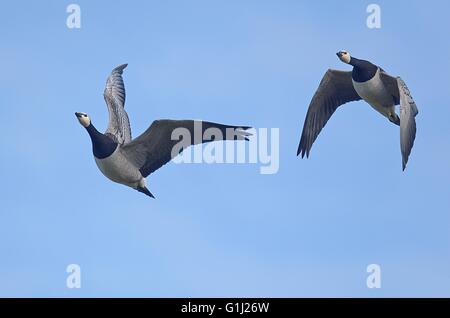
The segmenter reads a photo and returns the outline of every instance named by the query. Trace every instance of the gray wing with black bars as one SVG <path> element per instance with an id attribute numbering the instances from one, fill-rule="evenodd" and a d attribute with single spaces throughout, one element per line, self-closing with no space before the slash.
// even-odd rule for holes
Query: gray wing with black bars
<path id="1" fill-rule="evenodd" d="M 319 86 L 310 103 L 305 120 L 300 142 L 298 148 L 297 155 L 301 154 L 302 158 L 306 155 L 308 157 L 313 144 L 321 131 L 338 107 L 348 102 L 360 100 L 361 99 L 353 87 L 352 78 L 352 72 L 341 71 L 329 69 L 325 74 Z"/>
<path id="2" fill-rule="evenodd" d="M 129 160 L 135 164 L 140 170 L 144 178 L 155 171 L 175 157 L 188 147 L 192 145 L 209 142 L 217 140 L 247 140 L 250 133 L 245 130 L 252 128 L 247 126 L 237 126 L 225 125 L 211 122 L 194 120 L 164 120 L 155 120 L 148 129 L 142 134 L 129 143 L 123 146 L 122 150 Z"/>
<path id="3" fill-rule="evenodd" d="M 384 84 L 393 98 L 396 105 L 400 104 L 400 142 L 402 157 L 402 167 L 404 171 L 413 147 L 416 135 L 416 123 L 415 118 L 418 113 L 418 108 L 405 82 L 399 77 L 394 77 L 383 71 L 381 73 L 381 78 Z"/>
<path id="4" fill-rule="evenodd" d="M 123 64 L 113 69 L 107 80 L 104 92 L 104 98 L 108 108 L 109 114 L 109 121 L 106 133 L 114 139 L 117 143 L 122 144 L 129 143 L 131 140 L 131 130 L 128 116 L 124 108 L 126 95 L 125 88 L 122 76 L 123 71 L 127 66 L 127 64 Z"/>

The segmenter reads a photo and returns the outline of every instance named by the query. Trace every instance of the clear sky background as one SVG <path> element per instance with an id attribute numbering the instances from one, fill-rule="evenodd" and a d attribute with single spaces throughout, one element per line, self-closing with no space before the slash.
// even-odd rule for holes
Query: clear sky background
<path id="1" fill-rule="evenodd" d="M 366 27 L 366 1 L 76 1 L 81 7 L 81 30 L 66 28 L 68 1 L 2 1 L 0 16 L 1 105 L 0 109 L 1 129 L 0 296 L 200 296 L 362 296 L 450 296 L 450 82 L 449 1 L 376 1 L 382 8 L 382 29 L 374 30 Z M 134 137 L 144 131 L 155 118 L 198 118 L 225 123 L 280 128 L 280 169 L 276 175 L 261 175 L 257 164 L 168 164 L 148 178 L 149 189 L 158 197 L 154 200 L 105 178 L 97 168 L 92 157 L 89 137 L 73 115 L 75 111 L 88 112 L 99 130 L 106 129 L 108 114 L 102 95 L 105 81 L 112 68 L 123 63 L 130 63 L 124 74 L 127 96 L 127 108 Z M 351 103 L 337 111 L 315 143 L 309 161 L 295 156 L 308 104 L 327 68 L 350 70 L 334 54 L 344 48 L 357 57 L 369 60 L 406 81 L 420 109 L 416 142 L 406 171 L 402 173 L 398 128 L 362 102 Z M 73 263 L 81 265 L 82 289 L 66 288 L 66 267 Z M 382 289 L 366 288 L 366 267 L 373 263 L 381 265 Z"/>

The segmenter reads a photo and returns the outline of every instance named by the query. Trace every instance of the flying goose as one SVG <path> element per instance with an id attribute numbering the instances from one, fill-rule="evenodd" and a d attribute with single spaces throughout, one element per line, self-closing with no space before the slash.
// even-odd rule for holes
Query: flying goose
<path id="1" fill-rule="evenodd" d="M 395 124 L 400 126 L 400 139 L 402 158 L 402 168 L 405 169 L 416 135 L 416 126 L 415 117 L 418 113 L 418 109 L 406 85 L 400 77 L 393 77 L 377 66 L 370 62 L 352 57 L 347 51 L 343 50 L 336 53 L 341 62 L 354 66 L 352 71 L 342 71 L 330 69 L 326 72 L 309 106 L 304 124 L 301 138 L 298 148 L 297 155 L 309 157 L 311 148 L 318 135 L 329 119 L 339 106 L 352 101 L 364 100 L 376 110 Z M 400 118 L 395 111 L 395 105 L 400 105 Z"/>
<path id="2" fill-rule="evenodd" d="M 190 120 L 155 120 L 145 132 L 133 140 L 128 116 L 124 108 L 125 100 L 125 89 L 122 77 L 123 70 L 127 67 L 126 63 L 113 69 L 107 80 L 104 92 L 104 96 L 109 112 L 109 123 L 105 133 L 100 133 L 94 126 L 86 113 L 76 112 L 75 114 L 79 122 L 87 131 L 91 139 L 95 161 L 99 169 L 106 177 L 115 182 L 128 186 L 153 198 L 153 194 L 147 189 L 145 178 L 165 164 L 189 146 L 216 140 L 219 135 L 228 140 L 248 140 L 248 126 L 233 126 L 204 121 Z M 190 140 L 182 140 L 183 147 L 175 152 L 174 147 L 180 144 L 180 140 L 173 140 L 172 133 L 178 128 L 190 134 Z M 203 140 L 203 133 L 210 128 L 210 135 L 214 135 L 214 140 Z"/>

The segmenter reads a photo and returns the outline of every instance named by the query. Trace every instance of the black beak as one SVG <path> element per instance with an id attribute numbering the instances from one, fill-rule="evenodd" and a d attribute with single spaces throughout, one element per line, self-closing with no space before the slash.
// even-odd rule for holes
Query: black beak
<path id="1" fill-rule="evenodd" d="M 75 116 L 78 118 L 82 117 L 82 114 L 81 113 L 75 112 Z"/>
<path id="2" fill-rule="evenodd" d="M 341 52 L 337 52 L 336 54 L 339 58 L 342 57 L 343 53 Z"/>

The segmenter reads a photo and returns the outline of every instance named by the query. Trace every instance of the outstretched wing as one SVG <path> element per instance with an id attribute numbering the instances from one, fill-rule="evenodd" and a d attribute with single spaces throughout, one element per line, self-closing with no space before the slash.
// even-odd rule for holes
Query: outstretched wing
<path id="1" fill-rule="evenodd" d="M 127 63 L 114 68 L 107 80 L 104 92 L 104 98 L 108 108 L 109 114 L 109 122 L 106 134 L 110 135 L 117 143 L 122 144 L 127 143 L 131 141 L 131 130 L 128 116 L 124 108 L 125 100 L 125 88 L 122 76 L 123 70 L 127 67 Z"/>
<path id="2" fill-rule="evenodd" d="M 413 147 L 416 135 L 416 124 L 415 117 L 418 113 L 418 109 L 412 97 L 408 88 L 401 78 L 399 76 L 397 79 L 400 96 L 400 138 L 401 142 L 402 162 L 402 167 L 404 171 Z"/>
<path id="3" fill-rule="evenodd" d="M 400 104 L 400 139 L 402 158 L 402 168 L 405 170 L 410 154 L 414 144 L 416 133 L 416 125 L 415 118 L 418 113 L 418 109 L 413 99 L 407 86 L 400 77 L 393 77 L 385 72 L 381 72 L 381 78 L 385 86 L 393 97 L 396 105 Z"/>
<path id="4" fill-rule="evenodd" d="M 400 92 L 397 80 L 397 78 L 392 76 L 387 73 L 382 69 L 379 70 L 381 70 L 380 75 L 380 77 L 384 85 L 392 96 L 395 105 L 399 105 L 400 103 Z"/>
<path id="5" fill-rule="evenodd" d="M 317 90 L 310 103 L 304 124 L 301 139 L 298 148 L 297 154 L 298 156 L 301 152 L 302 158 L 306 155 L 308 158 L 312 146 L 318 135 L 329 119 L 338 107 L 348 102 L 360 100 L 361 99 L 353 87 L 352 78 L 352 72 L 348 72 L 329 69 L 325 74 Z"/>
<path id="6" fill-rule="evenodd" d="M 165 120 L 155 120 L 148 129 L 141 135 L 122 147 L 125 156 L 139 168 L 144 178 L 155 171 L 175 157 L 186 148 L 192 145 L 218 140 L 248 140 L 249 133 L 244 130 L 251 128 L 246 126 L 233 126 L 220 124 L 211 122 L 191 120 Z"/>

